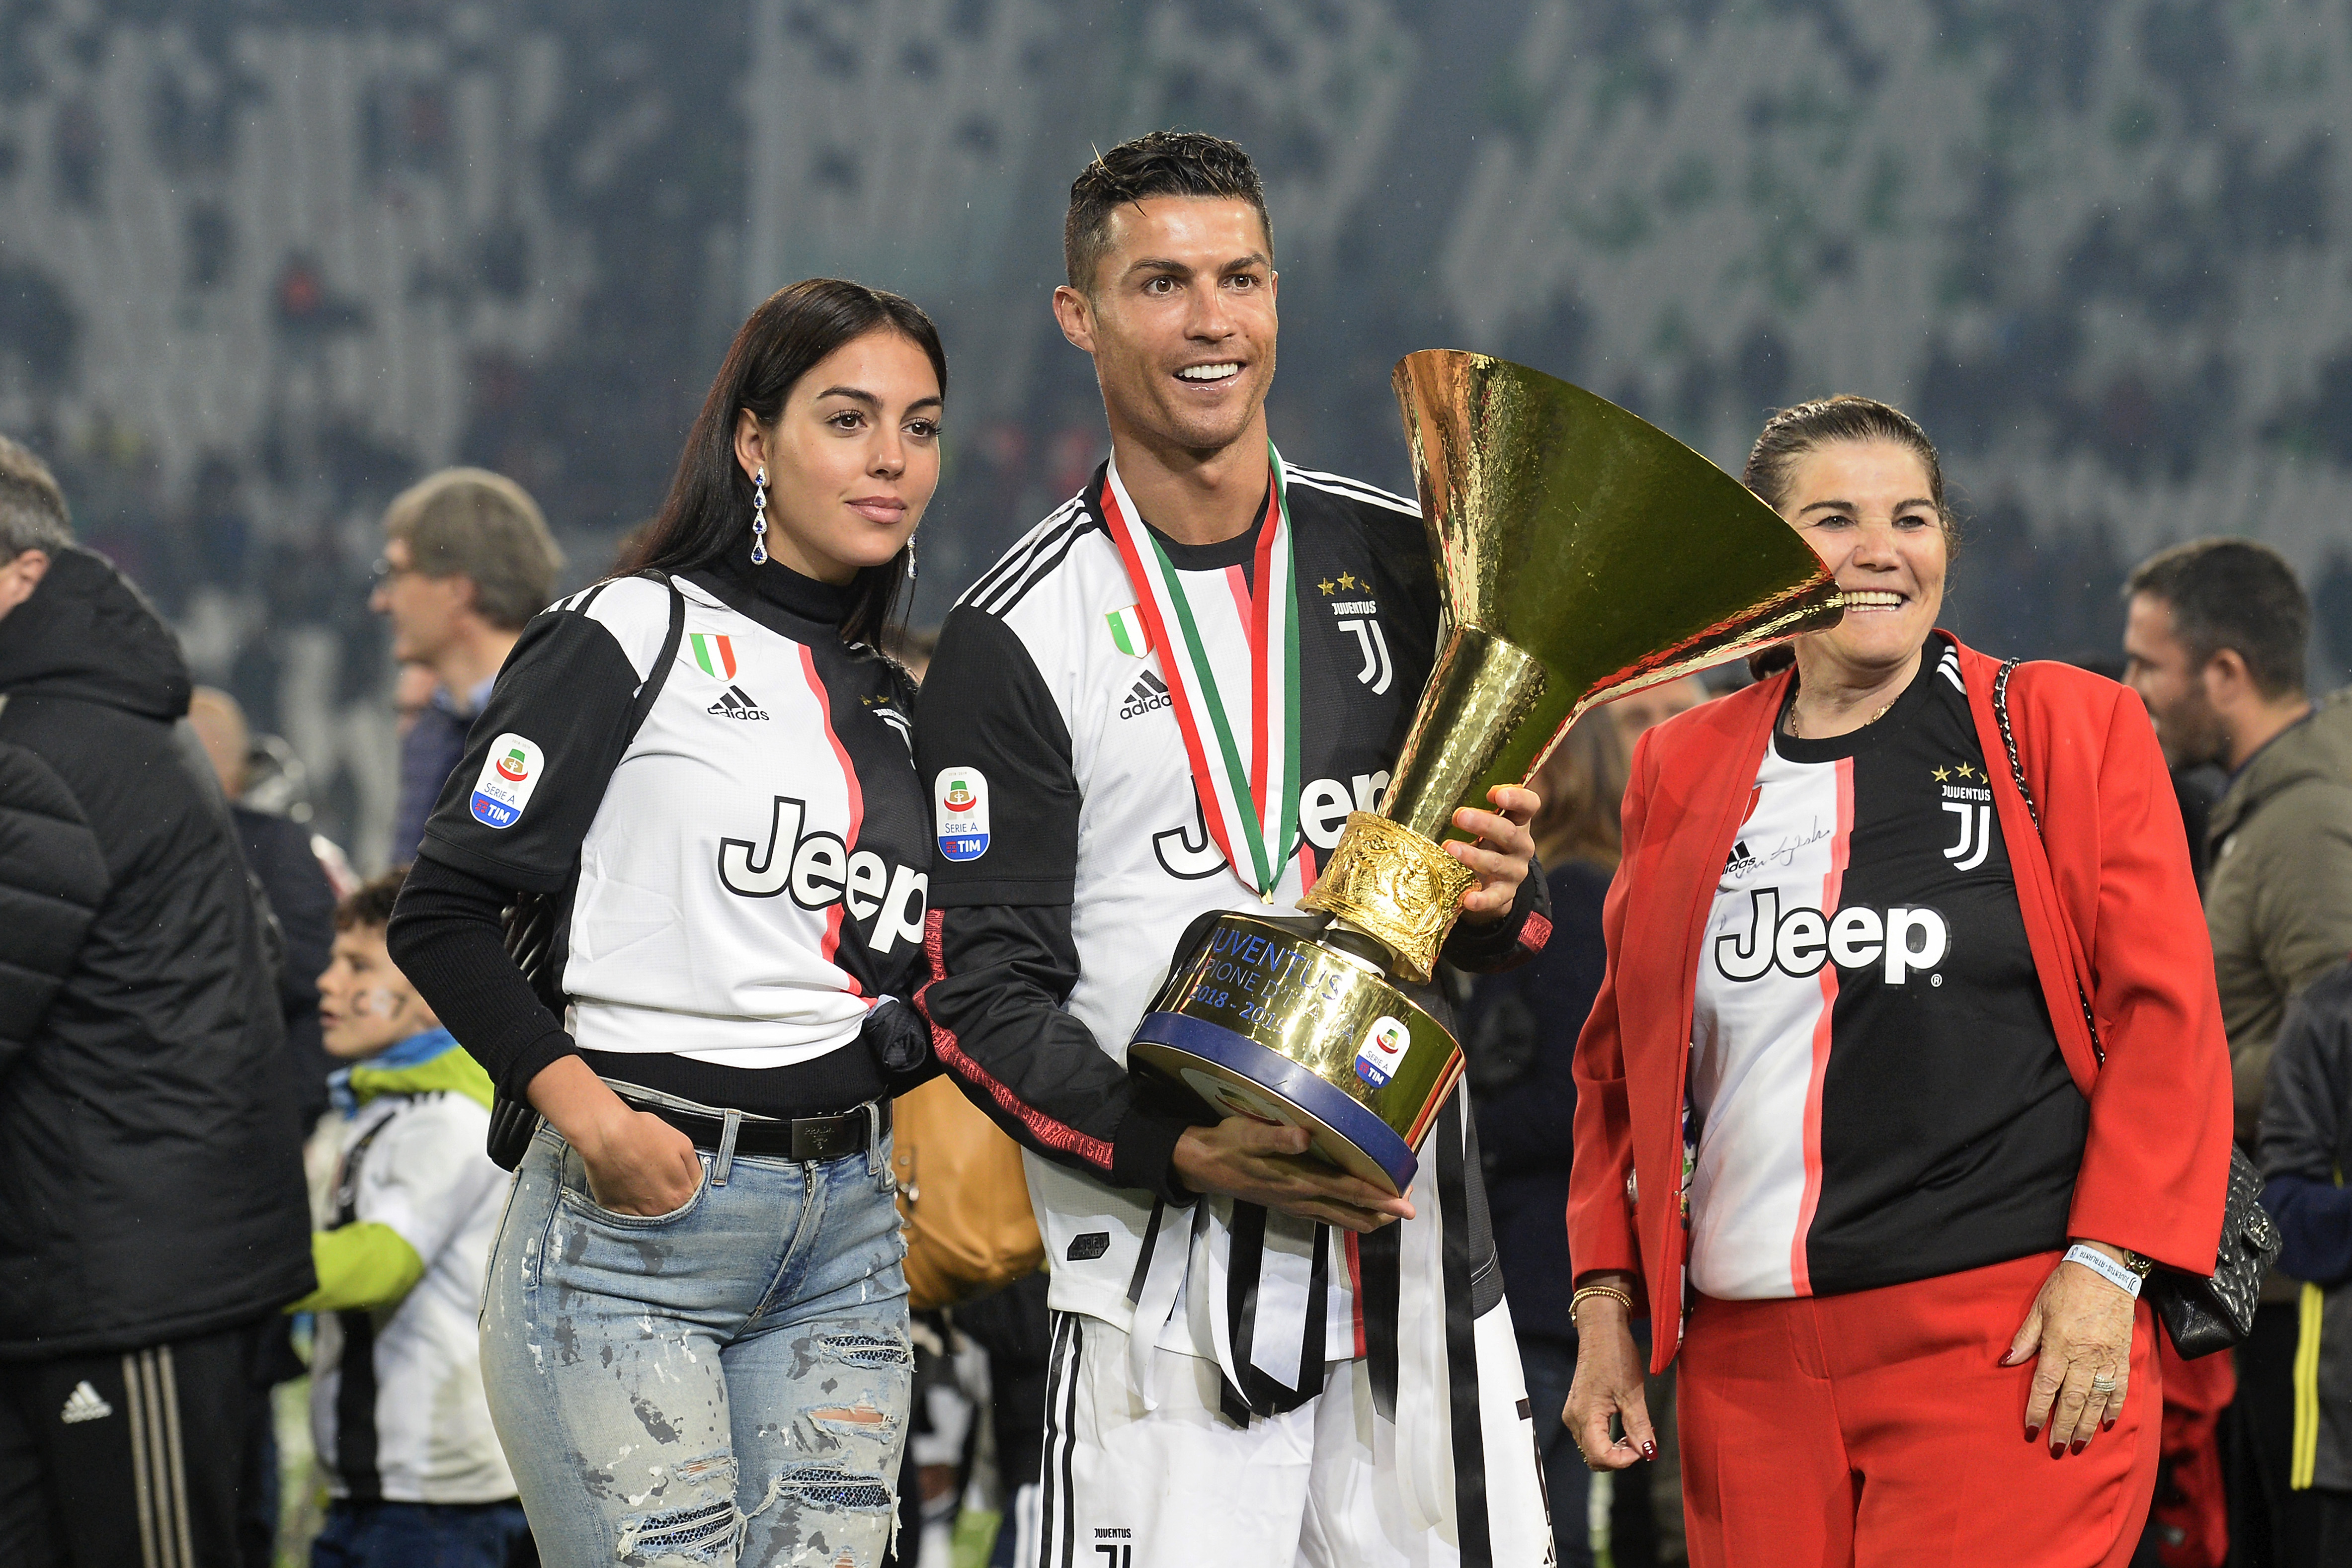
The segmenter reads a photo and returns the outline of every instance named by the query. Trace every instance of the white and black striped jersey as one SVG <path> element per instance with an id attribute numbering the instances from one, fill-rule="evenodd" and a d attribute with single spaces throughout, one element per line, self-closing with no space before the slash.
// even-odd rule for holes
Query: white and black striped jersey
<path id="1" fill-rule="evenodd" d="M 553 605 L 527 626 L 470 736 L 466 755 L 429 823 L 422 856 L 505 888 L 570 896 L 561 968 L 572 1038 L 592 1058 L 671 1056 L 731 1068 L 794 1068 L 855 1042 L 875 998 L 908 994 L 919 969 L 929 858 L 928 814 L 910 763 L 909 686 L 887 659 L 837 635 L 847 594 L 769 565 L 702 568 L 675 579 L 685 601 L 684 633 L 660 693 L 632 738 L 626 724 L 639 685 L 652 675 L 669 626 L 669 590 L 649 578 L 615 579 Z"/>
<path id="2" fill-rule="evenodd" d="M 1232 872 L 1206 830 L 1161 660 L 1136 611 L 1139 597 L 1102 520 L 1103 470 L 976 582 L 949 616 L 920 698 L 916 752 L 940 828 L 933 887 L 936 974 L 924 994 L 943 1063 L 1028 1151 L 1031 1185 L 1052 1258 L 1052 1306 L 1131 1327 L 1149 1237 L 1162 1266 L 1193 1249 L 1189 1294 L 1160 1343 L 1204 1355 L 1230 1279 L 1262 1299 L 1281 1294 L 1278 1278 L 1330 1281 L 1322 1314 L 1328 1354 L 1364 1353 L 1354 1302 L 1358 1257 L 1311 1225 L 1217 1198 L 1202 1230 L 1168 1167 L 1176 1138 L 1209 1112 L 1140 1087 L 1123 1070 L 1126 1045 L 1188 925 L 1208 911 L 1265 907 Z M 1288 914 L 1339 838 L 1349 811 L 1375 806 L 1432 661 L 1439 609 L 1423 528 L 1413 504 L 1341 476 L 1287 468 L 1300 686 L 1300 843 L 1274 893 L 1271 912 Z M 1215 545 L 1188 546 L 1155 533 L 1200 617 L 1238 617 L 1259 530 Z M 1532 877 L 1511 920 L 1486 927 L 1457 926 L 1446 956 L 1465 967 L 1497 968 L 1541 943 L 1541 876 Z M 1261 1331 L 1282 1334 L 1295 1367 L 1305 1302 L 1268 1313 L 1261 1300 Z"/>
<path id="3" fill-rule="evenodd" d="M 1935 1277 L 2063 1247 L 2089 1113 L 2063 1058 L 2039 982 L 1956 652 L 1942 636 L 1930 638 L 1916 678 L 1879 721 L 1842 737 L 1798 741 L 1775 728 L 1714 900 L 1698 965 L 1689 1089 L 1696 1153 L 1690 1184 L 1691 1286 L 1719 1300 L 1822 1295 Z"/>

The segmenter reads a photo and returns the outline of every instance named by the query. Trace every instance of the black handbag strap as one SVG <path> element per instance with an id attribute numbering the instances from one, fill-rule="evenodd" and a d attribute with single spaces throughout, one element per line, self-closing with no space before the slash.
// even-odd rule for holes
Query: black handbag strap
<path id="1" fill-rule="evenodd" d="M 2046 842 L 2034 797 L 2022 767 L 2007 702 L 2008 684 L 2020 660 L 2011 658 L 2001 664 L 1995 677 L 1992 691 L 1992 706 L 2015 785 L 2024 804 L 2046 857 Z M 2079 1004 L 2096 1062 L 2103 1067 L 2106 1058 L 2083 978 L 2078 974 L 2074 977 Z"/>
<path id="2" fill-rule="evenodd" d="M 2282 1242 L 2259 1200 L 2262 1178 L 2243 1151 L 2233 1143 L 2224 1197 L 2223 1228 L 2213 1270 L 2204 1277 L 2160 1266 L 2150 1278 L 2147 1295 L 2180 1355 L 2193 1359 L 2243 1342 L 2250 1334 L 2263 1275 Z M 2021 765 L 2006 700 L 2007 686 L 2018 661 L 2012 658 L 2000 665 L 1993 685 L 1993 709 L 2015 783 L 2046 854 L 2046 838 Z M 2076 990 L 2096 1059 L 2104 1068 L 2105 1053 L 2084 982 L 2077 974 Z"/>
<path id="3" fill-rule="evenodd" d="M 683 639 L 686 616 L 686 598 L 670 574 L 658 568 L 649 568 L 639 574 L 659 582 L 667 588 L 668 595 L 668 619 L 665 639 L 656 661 L 641 686 L 632 708 L 624 746 L 634 740 L 665 686 Z"/>
<path id="4" fill-rule="evenodd" d="M 559 989 L 560 976 L 554 960 L 556 941 L 566 894 L 520 894 L 505 913 L 506 952 L 542 1002 L 561 1017 L 565 1001 Z M 649 568 L 638 575 L 662 583 L 668 593 L 668 618 L 665 639 L 654 665 L 640 684 L 629 711 L 622 748 L 633 742 L 665 687 L 684 637 L 686 598 L 672 576 L 657 568 Z M 538 1115 L 528 1104 L 510 1098 L 501 1088 L 495 1089 L 488 1143 L 489 1157 L 503 1169 L 513 1170 L 527 1149 Z"/>

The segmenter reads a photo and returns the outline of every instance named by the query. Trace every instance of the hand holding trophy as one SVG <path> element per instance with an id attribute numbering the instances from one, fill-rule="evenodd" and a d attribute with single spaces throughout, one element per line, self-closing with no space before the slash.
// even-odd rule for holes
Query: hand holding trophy
<path id="1" fill-rule="evenodd" d="M 1700 455 L 1606 400 L 1532 370 L 1472 353 L 1432 349 L 1406 356 L 1393 372 L 1444 612 L 1438 654 L 1379 811 L 1351 813 L 1341 840 L 1302 904 L 1313 919 L 1227 912 L 1196 928 L 1129 1044 L 1130 1068 L 1177 1082 L 1223 1111 L 1307 1128 L 1315 1154 L 1386 1192 L 1403 1193 L 1417 1169 L 1418 1151 L 1463 1069 L 1458 1042 L 1400 985 L 1427 984 L 1474 873 L 1440 846 L 1460 805 L 1486 806 L 1489 787 L 1528 781 L 1570 723 L 1594 704 L 1836 622 L 1843 604 L 1816 556 L 1770 509 Z"/>

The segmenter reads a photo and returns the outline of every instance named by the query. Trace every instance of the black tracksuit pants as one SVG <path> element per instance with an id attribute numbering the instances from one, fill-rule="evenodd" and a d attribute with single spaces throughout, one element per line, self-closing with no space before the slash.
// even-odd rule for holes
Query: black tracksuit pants
<path id="1" fill-rule="evenodd" d="M 248 1450 L 257 1439 L 257 1404 L 266 1407 L 275 1323 L 262 1323 L 127 1352 L 0 1364 L 0 1568 L 238 1568 L 240 1493 L 249 1480 Z"/>

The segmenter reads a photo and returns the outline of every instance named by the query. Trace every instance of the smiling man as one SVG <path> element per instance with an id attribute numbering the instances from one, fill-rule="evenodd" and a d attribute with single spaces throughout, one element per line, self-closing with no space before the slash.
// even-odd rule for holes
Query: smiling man
<path id="1" fill-rule="evenodd" d="M 948 618 L 921 700 L 917 758 L 939 814 L 927 1005 L 941 1058 L 972 1098 L 1022 1143 L 1051 1260 L 1054 1336 L 1043 1475 L 1015 1512 L 1024 1564 L 1538 1564 L 1550 1552 L 1528 1416 L 1463 1098 L 1448 1104 L 1404 1200 L 1301 1157 L 1306 1136 L 1143 1088 L 1124 1070 L 1125 1045 L 1189 924 L 1213 910 L 1294 907 L 1354 811 L 1378 802 L 1432 659 L 1439 605 L 1414 506 L 1359 481 L 1288 464 L 1269 442 L 1264 405 L 1276 366 L 1277 273 L 1259 177 L 1239 146 L 1204 135 L 1155 132 L 1105 153 L 1074 183 L 1055 316 L 1066 338 L 1094 359 L 1111 435 L 1111 460 L 971 588 Z M 1461 968 L 1498 969 L 1528 954 L 1548 932 L 1541 877 L 1529 877 L 1528 791 L 1497 789 L 1495 811 L 1462 810 L 1457 854 L 1479 875 L 1444 954 Z"/>

